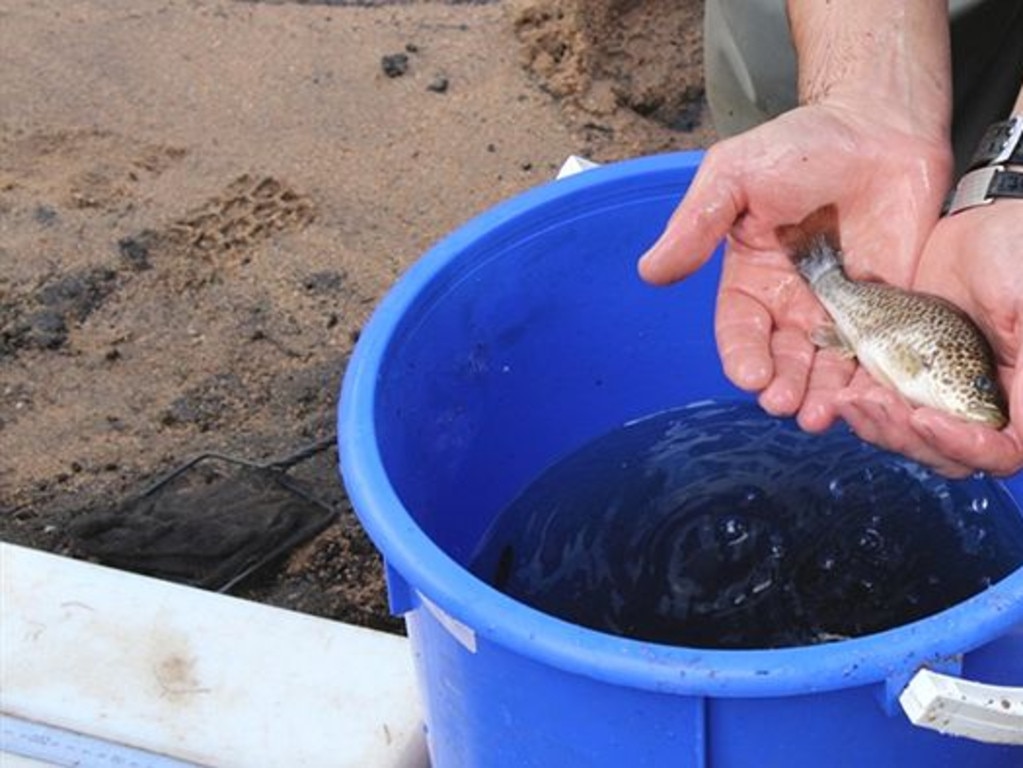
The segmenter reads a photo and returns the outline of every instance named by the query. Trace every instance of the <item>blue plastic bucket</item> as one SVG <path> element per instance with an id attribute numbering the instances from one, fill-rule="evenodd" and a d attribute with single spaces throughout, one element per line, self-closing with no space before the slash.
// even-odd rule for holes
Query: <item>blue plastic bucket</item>
<path id="1" fill-rule="evenodd" d="M 766 766 L 1020 768 L 1023 750 L 946 736 L 910 725 L 896 698 L 917 669 L 926 666 L 997 684 L 1023 684 L 1023 568 L 984 592 L 939 614 L 883 633 L 825 645 L 777 650 L 721 651 L 678 648 L 624 639 L 575 626 L 519 604 L 471 575 L 464 566 L 493 517 L 558 456 L 631 419 L 690 402 L 738 395 L 721 373 L 711 328 L 717 266 L 669 290 L 646 287 L 635 274 L 635 258 L 653 241 L 693 176 L 701 154 L 684 153 L 619 163 L 537 188 L 486 212 L 445 239 L 421 259 L 385 298 L 365 330 L 346 373 L 339 415 L 341 469 L 355 509 L 386 562 L 392 610 L 406 617 L 424 705 L 434 768 L 478 766 L 649 766 L 745 768 Z M 1023 499 L 1023 476 L 1006 483 L 1016 500 Z"/>

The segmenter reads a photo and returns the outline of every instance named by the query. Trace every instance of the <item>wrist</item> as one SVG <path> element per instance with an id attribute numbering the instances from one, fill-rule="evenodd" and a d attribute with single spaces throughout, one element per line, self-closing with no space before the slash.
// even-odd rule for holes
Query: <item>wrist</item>
<path id="1" fill-rule="evenodd" d="M 947 0 L 918 0 L 912 3 L 892 3 L 888 0 L 822 3 L 817 0 L 788 0 L 788 10 L 798 62 L 798 90 L 801 104 L 838 104 L 858 111 L 903 133 L 939 142 L 948 142 L 951 128 L 951 83 Z"/>

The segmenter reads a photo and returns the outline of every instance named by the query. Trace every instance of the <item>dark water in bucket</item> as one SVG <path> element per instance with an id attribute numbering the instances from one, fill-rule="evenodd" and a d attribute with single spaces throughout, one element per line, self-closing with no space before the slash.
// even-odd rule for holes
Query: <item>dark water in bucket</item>
<path id="1" fill-rule="evenodd" d="M 885 630 L 936 613 L 981 591 L 1023 564 L 1023 518 L 1007 492 L 989 477 L 950 482 L 905 459 L 868 447 L 847 431 L 836 429 L 822 436 L 806 435 L 791 421 L 771 418 L 751 403 L 713 403 L 661 413 L 602 436 L 548 469 L 503 512 L 486 534 L 470 567 L 472 571 L 519 601 L 574 623 L 607 632 L 660 643 L 711 648 L 772 648 L 828 642 Z"/>

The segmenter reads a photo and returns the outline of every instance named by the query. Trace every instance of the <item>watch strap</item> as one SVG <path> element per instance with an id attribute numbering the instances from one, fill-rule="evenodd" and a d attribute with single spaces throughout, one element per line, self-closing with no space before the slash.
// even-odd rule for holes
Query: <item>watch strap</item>
<path id="1" fill-rule="evenodd" d="M 976 169 L 969 172 L 962 177 L 946 204 L 944 213 L 950 215 L 969 208 L 990 203 L 999 197 L 1023 198 L 1023 172 L 1005 169 L 1002 165 Z"/>
<path id="2" fill-rule="evenodd" d="M 970 162 L 970 170 L 990 165 L 1023 165 L 1023 115 L 1015 115 L 1008 120 L 992 124 L 986 131 L 977 148 Z"/>

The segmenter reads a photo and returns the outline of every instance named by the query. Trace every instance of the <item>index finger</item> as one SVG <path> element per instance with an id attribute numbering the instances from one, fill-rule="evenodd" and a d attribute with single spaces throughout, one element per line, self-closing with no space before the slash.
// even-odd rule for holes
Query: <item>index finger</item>
<path id="1" fill-rule="evenodd" d="M 728 162 L 719 160 L 720 152 L 715 145 L 708 151 L 684 197 L 674 212 L 661 236 L 639 260 L 638 267 L 641 277 L 648 282 L 657 285 L 669 284 L 689 276 L 704 264 L 723 240 L 746 207 L 740 187 Z"/>

